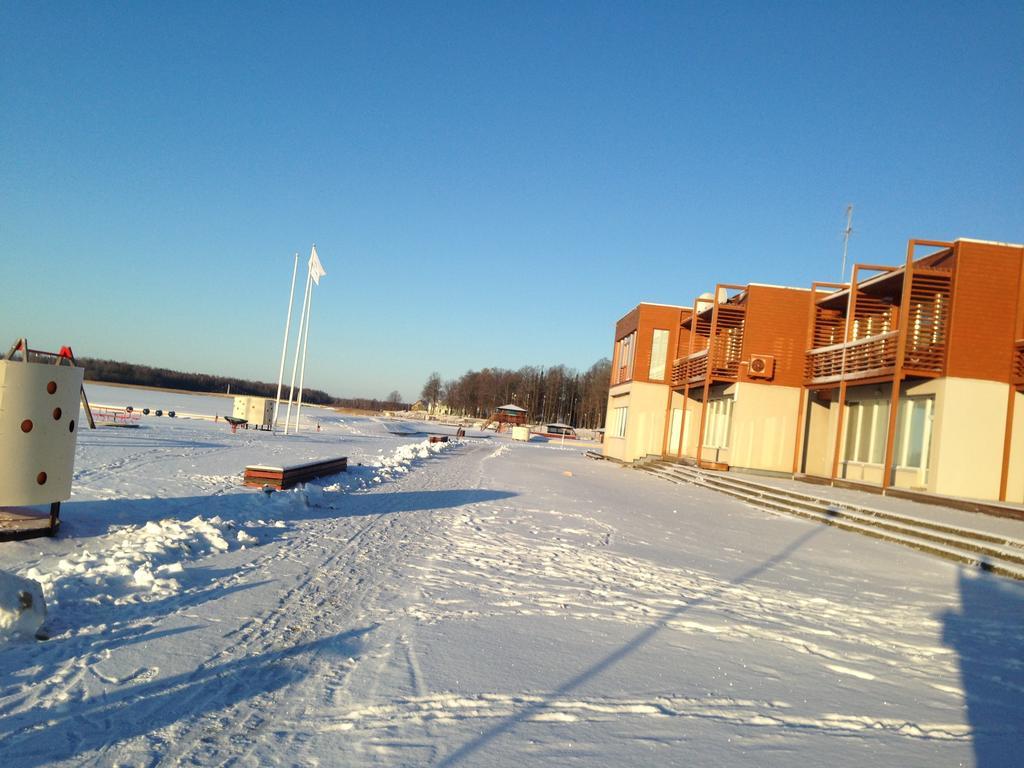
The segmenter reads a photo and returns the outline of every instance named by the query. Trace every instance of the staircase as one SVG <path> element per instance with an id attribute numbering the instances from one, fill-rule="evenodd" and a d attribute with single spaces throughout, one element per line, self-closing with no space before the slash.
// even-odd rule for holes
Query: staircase
<path id="1" fill-rule="evenodd" d="M 691 466 L 651 457 L 634 464 L 636 468 L 673 483 L 698 485 L 727 494 L 758 508 L 773 512 L 794 515 L 902 545 L 1008 577 L 1024 580 L 1024 541 L 945 523 L 789 490 L 729 474 L 703 471 Z"/>

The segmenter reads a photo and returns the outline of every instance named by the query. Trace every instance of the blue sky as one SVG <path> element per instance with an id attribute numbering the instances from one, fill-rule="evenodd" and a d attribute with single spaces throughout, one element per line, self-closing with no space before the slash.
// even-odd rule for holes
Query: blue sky
<path id="1" fill-rule="evenodd" d="M 431 369 L 453 378 L 470 368 L 560 363 L 584 368 L 611 350 L 614 321 L 638 302 L 686 303 L 718 282 L 806 284 L 838 277 L 845 205 L 855 204 L 851 259 L 884 264 L 902 259 L 907 238 L 1024 240 L 1024 6 L 1020 3 L 366 3 L 10 3 L 0 5 L 0 329 L 42 348 L 71 344 L 79 354 L 274 381 L 276 377 L 293 254 L 315 243 L 328 273 L 315 293 L 306 384 L 343 396 L 384 396 L 393 388 L 412 400 Z"/>

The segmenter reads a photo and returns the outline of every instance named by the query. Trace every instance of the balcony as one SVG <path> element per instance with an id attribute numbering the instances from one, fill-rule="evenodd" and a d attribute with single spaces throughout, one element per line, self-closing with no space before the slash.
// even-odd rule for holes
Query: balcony
<path id="1" fill-rule="evenodd" d="M 878 377 L 892 374 L 895 370 L 896 353 L 898 334 L 896 330 L 846 343 L 834 344 L 810 350 L 806 356 L 805 378 L 808 384 L 823 384 L 834 383 L 844 379 L 849 380 Z"/>
<path id="2" fill-rule="evenodd" d="M 1012 373 L 1013 377 L 1013 383 L 1019 387 L 1024 388 L 1024 339 L 1020 339 L 1015 342 Z"/>
<path id="3" fill-rule="evenodd" d="M 816 301 L 812 339 L 817 345 L 805 354 L 805 384 L 810 386 L 886 378 L 895 375 L 897 367 L 905 375 L 924 378 L 940 376 L 944 372 L 946 353 L 946 335 L 950 319 L 951 271 L 918 265 L 889 270 L 873 267 L 864 268 L 884 270 L 879 275 L 855 284 L 852 296 L 849 289 L 838 290 Z M 902 359 L 898 359 L 898 350 L 902 346 Z M 839 343 L 829 343 L 838 337 Z"/>
<path id="4" fill-rule="evenodd" d="M 672 369 L 672 387 L 678 387 L 685 386 L 703 381 L 707 373 L 708 350 L 705 349 L 674 361 Z"/>
<path id="5" fill-rule="evenodd" d="M 806 357 L 805 379 L 807 384 L 831 384 L 842 380 L 851 381 L 891 376 L 895 371 L 897 356 L 898 331 L 892 331 L 863 338 L 844 344 L 835 344 L 810 350 Z M 909 375 L 924 377 L 934 377 L 942 374 L 944 365 L 945 345 L 923 337 L 919 334 L 913 334 L 907 342 L 903 357 L 903 370 Z"/>

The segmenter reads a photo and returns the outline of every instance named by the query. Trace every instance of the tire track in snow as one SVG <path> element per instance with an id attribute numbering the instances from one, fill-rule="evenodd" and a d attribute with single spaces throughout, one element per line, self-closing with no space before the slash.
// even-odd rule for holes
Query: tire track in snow
<path id="1" fill-rule="evenodd" d="M 567 529 L 560 514 L 486 503 L 460 513 L 448 536 L 436 542 L 437 548 L 422 562 L 411 566 L 417 573 L 426 598 L 409 608 L 417 619 L 426 623 L 503 616 L 539 616 L 606 621 L 635 626 L 713 595 L 716 599 L 701 605 L 701 616 L 669 618 L 666 629 L 686 634 L 709 635 L 722 642 L 768 641 L 787 651 L 821 659 L 822 666 L 841 665 L 847 675 L 867 679 L 854 665 L 889 667 L 894 677 L 877 679 L 878 684 L 904 683 L 908 674 L 926 682 L 935 678 L 958 679 L 958 655 L 950 648 L 921 641 L 923 637 L 939 634 L 939 619 L 930 617 L 910 622 L 902 605 L 862 608 L 820 597 L 808 599 L 753 582 L 737 586 L 704 571 L 668 567 L 610 551 L 607 547 L 608 525 L 578 519 Z M 442 598 L 455 590 L 466 596 L 457 602 Z"/>
<path id="2" fill-rule="evenodd" d="M 896 718 L 858 714 L 824 713 L 815 717 L 798 714 L 785 702 L 736 699 L 724 697 L 693 697 L 659 696 L 649 698 L 569 697 L 543 693 L 519 694 L 486 693 L 475 695 L 440 693 L 431 695 L 398 699 L 390 703 L 357 708 L 341 714 L 314 718 L 315 726 L 325 730 L 375 732 L 439 724 L 449 726 L 464 724 L 472 731 L 478 729 L 482 721 L 511 718 L 526 710 L 526 722 L 582 723 L 607 722 L 623 717 L 710 719 L 733 725 L 811 730 L 840 735 L 854 735 L 869 731 L 880 731 L 911 739 L 949 741 L 971 741 L 972 727 L 960 723 L 916 722 Z"/>
<path id="3" fill-rule="evenodd" d="M 393 562 L 403 557 L 405 551 L 396 545 L 408 541 L 410 523 L 387 511 L 367 515 L 366 521 L 351 531 L 353 517 L 329 518 L 313 530 L 298 532 L 290 546 L 281 545 L 281 553 L 303 564 L 308 573 L 276 600 L 274 606 L 227 636 L 232 642 L 198 669 L 196 675 L 240 656 L 257 657 L 273 653 L 276 649 L 311 644 L 313 648 L 300 657 L 285 656 L 280 664 L 295 677 L 295 685 L 237 700 L 237 690 L 228 689 L 211 701 L 206 685 L 184 698 L 181 711 L 205 711 L 182 726 L 172 726 L 152 738 L 154 752 L 162 745 L 172 745 L 160 761 L 169 764 L 261 764 L 256 753 L 265 748 L 294 760 L 307 728 L 280 729 L 279 722 L 302 723 L 313 698 L 322 706 L 337 702 L 352 666 L 324 658 L 326 650 L 315 641 L 384 619 L 373 610 L 377 596 L 390 581 Z M 388 494 L 405 486 L 404 477 L 391 485 L 341 497 L 348 502 L 387 506 Z M 299 696 L 289 689 L 296 686 L 322 686 L 322 690 Z M 414 480 L 430 472 L 418 472 L 408 476 Z M 274 732 L 272 745 L 266 741 L 272 725 Z M 294 616 L 304 617 L 307 623 L 294 623 Z"/>

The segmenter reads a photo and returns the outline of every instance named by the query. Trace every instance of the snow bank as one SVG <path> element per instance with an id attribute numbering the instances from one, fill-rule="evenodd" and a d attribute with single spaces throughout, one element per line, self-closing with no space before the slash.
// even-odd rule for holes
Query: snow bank
<path id="1" fill-rule="evenodd" d="M 370 466 L 377 470 L 373 479 L 377 482 L 382 482 L 397 475 L 407 473 L 415 460 L 428 458 L 432 455 L 440 453 L 457 445 L 460 441 L 452 441 L 431 443 L 428 439 L 424 441 L 400 446 L 387 456 L 381 457 L 371 463 Z"/>
<path id="2" fill-rule="evenodd" d="M 31 634 L 39 627 L 45 614 L 43 594 L 54 606 L 67 599 L 122 605 L 169 597 L 181 593 L 184 588 L 180 580 L 187 563 L 208 554 L 259 545 L 260 538 L 252 534 L 260 529 L 288 527 L 281 519 L 264 519 L 270 509 L 272 517 L 288 519 L 290 511 L 301 506 L 321 506 L 327 493 L 349 491 L 353 482 L 359 489 L 408 471 L 414 462 L 450 448 L 456 443 L 432 443 L 426 441 L 400 446 L 389 455 L 378 457 L 371 465 L 372 476 L 333 483 L 325 488 L 313 483 L 284 492 L 239 496 L 240 504 L 231 511 L 230 518 L 196 516 L 184 521 L 170 517 L 135 525 L 117 526 L 82 549 L 34 565 L 24 570 L 19 583 L 32 584 L 43 612 L 35 625 L 21 631 Z M 10 615 L 5 614 L 0 629 L 24 620 L 15 611 L 20 588 L 11 587 Z M 174 509 L 174 503 L 168 499 L 168 513 Z"/>
<path id="3" fill-rule="evenodd" d="M 40 628 L 46 616 L 46 608 L 41 585 L 35 581 L 4 572 L 0 572 L 0 641 L 12 636 L 33 637 Z"/>
<path id="4" fill-rule="evenodd" d="M 119 526 L 96 542 L 95 553 L 87 549 L 64 558 L 42 570 L 36 567 L 29 568 L 25 576 L 38 582 L 50 595 L 59 595 L 77 584 L 88 584 L 88 591 L 105 594 L 115 604 L 130 602 L 139 591 L 154 593 L 157 597 L 179 593 L 182 587 L 174 576 L 182 572 L 181 562 L 215 551 L 224 551 L 230 548 L 223 529 L 232 526 L 218 517 L 207 519 L 197 516 L 187 521 L 168 519 L 148 522 L 140 526 Z"/>

